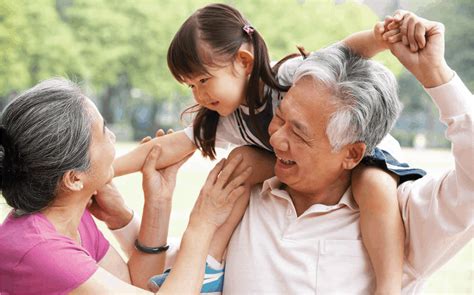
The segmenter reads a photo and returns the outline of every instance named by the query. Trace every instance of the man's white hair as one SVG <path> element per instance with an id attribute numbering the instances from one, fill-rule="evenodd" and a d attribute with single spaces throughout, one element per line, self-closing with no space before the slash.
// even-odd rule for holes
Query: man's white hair
<path id="1" fill-rule="evenodd" d="M 366 155 L 371 154 L 376 146 L 392 128 L 402 109 L 402 105 L 398 98 L 396 78 L 386 67 L 375 61 L 364 59 L 353 53 L 347 48 L 341 45 L 335 45 L 316 52 L 307 57 L 296 71 L 294 84 L 304 77 L 311 77 L 316 83 L 320 83 L 330 90 L 337 109 L 331 116 L 326 129 L 326 133 L 334 151 L 338 151 L 347 144 L 362 142 L 366 144 Z"/>

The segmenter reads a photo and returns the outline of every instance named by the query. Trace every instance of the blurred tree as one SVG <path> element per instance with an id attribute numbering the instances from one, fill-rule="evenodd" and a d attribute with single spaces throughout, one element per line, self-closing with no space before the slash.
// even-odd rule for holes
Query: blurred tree
<path id="1" fill-rule="evenodd" d="M 471 19 L 474 14 L 474 2 L 467 0 L 459 0 L 455 1 L 443 1 L 421 6 L 417 12 L 420 16 L 441 22 L 446 26 L 446 50 L 445 55 L 448 63 L 458 74 L 470 89 L 474 89 L 474 57 L 472 53 L 474 46 L 474 35 L 470 33 L 474 30 L 474 23 Z M 417 133 L 424 133 L 427 138 L 427 145 L 430 147 L 448 147 L 449 143 L 445 138 L 443 134 L 445 126 L 438 122 L 438 112 L 431 102 L 431 100 L 418 82 L 409 72 L 403 71 L 399 79 L 400 87 L 400 97 L 405 106 L 404 111 L 397 125 L 397 134 L 399 139 L 405 144 L 409 144 Z"/>
<path id="2" fill-rule="evenodd" d="M 63 25 L 56 12 L 53 0 L 44 0 L 32 1 L 20 0 L 16 1 L 0 0 L 0 59 L 2 63 L 0 70 L 0 96 L 6 97 L 13 92 L 29 87 L 44 79 L 54 76 L 66 76 L 73 79 L 80 78 L 83 68 L 76 44 L 68 28 Z"/>

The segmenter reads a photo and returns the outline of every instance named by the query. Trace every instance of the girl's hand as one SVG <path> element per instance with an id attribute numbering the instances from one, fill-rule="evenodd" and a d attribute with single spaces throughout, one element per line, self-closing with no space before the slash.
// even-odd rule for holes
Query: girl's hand
<path id="1" fill-rule="evenodd" d="M 163 129 L 156 130 L 155 137 L 160 137 L 165 135 L 165 133 Z M 147 136 L 141 140 L 140 143 L 141 144 L 143 144 L 152 140 L 152 138 L 151 136 Z M 166 134 L 170 134 L 174 132 L 174 130 L 173 129 L 169 129 L 166 133 Z"/>
<path id="2" fill-rule="evenodd" d="M 160 170 L 156 170 L 155 166 L 161 152 L 161 145 L 155 145 L 148 155 L 142 168 L 143 179 L 142 182 L 143 191 L 145 196 L 145 201 L 171 201 L 173 192 L 176 184 L 176 176 L 178 171 L 182 164 L 191 157 L 191 154 L 182 160 L 172 165 Z"/>
<path id="3" fill-rule="evenodd" d="M 211 171 L 203 187 L 191 213 L 190 220 L 190 224 L 199 225 L 209 225 L 216 229 L 226 221 L 230 214 L 237 199 L 245 192 L 244 183 L 251 174 L 252 168 L 248 167 L 235 177 L 228 183 L 230 177 L 242 161 L 242 156 L 239 155 L 224 166 L 226 160 L 221 160 Z"/>

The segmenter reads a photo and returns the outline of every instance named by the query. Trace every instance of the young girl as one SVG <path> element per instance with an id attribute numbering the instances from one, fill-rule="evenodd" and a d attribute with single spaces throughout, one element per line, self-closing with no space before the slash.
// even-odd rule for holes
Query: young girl
<path id="1" fill-rule="evenodd" d="M 164 148 L 156 168 L 165 167 L 180 160 L 197 148 L 206 156 L 214 160 L 216 147 L 254 145 L 271 152 L 267 129 L 277 105 L 292 84 L 292 76 L 304 57 L 287 58 L 281 61 L 272 69 L 265 43 L 258 31 L 235 9 L 223 4 L 212 4 L 198 10 L 186 20 L 174 37 L 168 52 L 168 65 L 175 79 L 190 86 L 197 104 L 193 125 L 180 132 L 154 139 L 117 160 L 114 167 L 117 175 L 139 171 L 152 144 L 160 143 Z M 375 272 L 377 293 L 399 293 L 401 288 L 404 235 L 404 231 L 398 207 L 396 192 L 398 183 L 423 176 L 423 170 L 387 165 L 385 158 L 391 156 L 388 152 L 378 149 L 374 155 L 367 158 L 353 173 L 352 182 L 353 195 L 360 208 L 360 220 L 362 236 Z M 372 31 L 364 31 L 350 36 L 342 42 L 361 56 L 370 57 L 385 49 L 386 45 L 381 36 L 384 29 L 383 24 Z M 245 210 L 244 203 L 227 226 L 223 227 L 216 236 L 210 253 L 217 261 L 221 259 L 234 228 Z M 254 169 L 250 184 L 258 183 L 272 176 L 273 160 L 249 164 L 260 169 Z M 365 165 L 378 167 L 383 169 L 373 169 Z M 395 140 L 390 137 L 384 142 Z"/>

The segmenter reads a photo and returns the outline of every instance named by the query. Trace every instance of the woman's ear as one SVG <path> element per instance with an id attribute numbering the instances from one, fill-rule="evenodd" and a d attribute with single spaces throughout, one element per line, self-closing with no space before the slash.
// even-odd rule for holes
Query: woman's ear
<path id="1" fill-rule="evenodd" d="M 62 179 L 63 183 L 63 187 L 64 187 L 71 191 L 80 191 L 83 189 L 83 185 L 82 174 L 71 170 L 68 170 L 64 175 Z"/>
<path id="2" fill-rule="evenodd" d="M 366 149 L 366 145 L 364 143 L 360 142 L 355 142 L 357 143 L 348 144 L 348 145 L 344 147 L 345 151 L 345 156 L 342 164 L 344 169 L 349 170 L 350 170 L 356 167 L 364 157 Z"/>
<path id="3" fill-rule="evenodd" d="M 238 50 L 236 58 L 236 61 L 243 66 L 245 70 L 245 74 L 248 75 L 252 72 L 254 60 L 254 55 L 249 51 L 245 49 L 242 48 Z"/>

